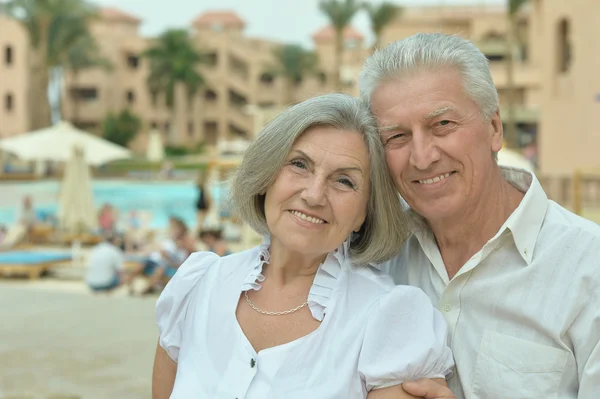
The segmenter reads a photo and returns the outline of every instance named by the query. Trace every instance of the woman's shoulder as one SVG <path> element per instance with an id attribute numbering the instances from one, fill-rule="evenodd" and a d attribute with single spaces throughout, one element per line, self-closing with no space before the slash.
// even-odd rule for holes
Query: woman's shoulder
<path id="1" fill-rule="evenodd" d="M 368 292 L 369 296 L 385 294 L 394 289 L 395 284 L 392 278 L 386 273 L 376 267 L 371 265 L 359 266 L 347 262 L 344 266 L 344 270 L 347 275 L 348 284 L 352 287 L 352 290 L 359 290 Z"/>

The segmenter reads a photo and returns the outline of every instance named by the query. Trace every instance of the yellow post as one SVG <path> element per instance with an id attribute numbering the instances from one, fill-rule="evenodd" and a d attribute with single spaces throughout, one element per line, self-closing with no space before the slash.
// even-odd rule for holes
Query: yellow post
<path id="1" fill-rule="evenodd" d="M 581 215 L 582 211 L 582 197 L 581 193 L 582 183 L 582 171 L 579 169 L 574 169 L 572 185 L 573 189 L 573 212 L 578 215 Z"/>

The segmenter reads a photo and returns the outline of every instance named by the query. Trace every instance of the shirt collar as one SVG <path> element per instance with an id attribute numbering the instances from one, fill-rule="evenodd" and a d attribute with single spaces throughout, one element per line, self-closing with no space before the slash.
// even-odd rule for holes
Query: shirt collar
<path id="1" fill-rule="evenodd" d="M 516 247 L 524 261 L 529 265 L 532 261 L 536 242 L 545 217 L 548 204 L 548 199 L 536 176 L 528 170 L 512 167 L 500 166 L 501 173 L 508 182 L 514 187 L 525 194 L 519 205 L 502 226 L 491 241 L 500 238 L 507 229 L 511 232 Z M 419 215 L 413 210 L 409 208 L 408 213 L 413 233 L 424 250 L 431 245 L 435 245 L 435 239 L 424 218 Z"/>
<path id="2" fill-rule="evenodd" d="M 515 244 L 521 256 L 528 265 L 532 262 L 534 252 L 539 233 L 545 217 L 548 205 L 548 198 L 535 175 L 531 172 L 524 169 L 501 166 L 501 171 L 506 180 L 517 189 L 525 194 L 520 204 L 507 220 L 504 226 L 510 230 Z"/>

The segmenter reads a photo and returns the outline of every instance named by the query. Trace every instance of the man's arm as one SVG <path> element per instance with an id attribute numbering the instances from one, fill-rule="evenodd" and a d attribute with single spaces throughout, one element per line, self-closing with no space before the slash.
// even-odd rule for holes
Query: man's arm
<path id="1" fill-rule="evenodd" d="M 157 343 L 157 346 L 154 363 L 152 381 L 152 399 L 169 399 L 172 392 L 175 380 L 177 368 L 177 364 L 172 360 L 164 349 Z"/>
<path id="2" fill-rule="evenodd" d="M 597 399 L 600 385 L 600 296 L 598 279 L 593 280 L 597 283 L 592 285 L 592 292 L 587 298 L 585 307 L 577 317 L 569 330 L 568 334 L 572 340 L 575 358 L 578 369 L 579 382 L 578 399 Z"/>
<path id="3" fill-rule="evenodd" d="M 381 389 L 373 390 L 367 395 L 367 399 L 417 399 L 421 398 L 428 399 L 457 399 L 448 388 L 445 379 L 422 379 L 414 382 L 408 382 L 403 384 Z"/>

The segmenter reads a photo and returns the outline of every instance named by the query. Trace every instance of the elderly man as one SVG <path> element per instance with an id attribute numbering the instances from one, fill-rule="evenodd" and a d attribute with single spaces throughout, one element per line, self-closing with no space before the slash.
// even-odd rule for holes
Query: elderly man
<path id="1" fill-rule="evenodd" d="M 534 174 L 528 171 L 497 166 L 495 155 L 502 147 L 503 130 L 499 112 L 498 96 L 491 77 L 486 57 L 470 42 L 459 37 L 440 34 L 417 34 L 381 49 L 367 59 L 360 77 L 361 96 L 369 105 L 378 122 L 389 169 L 414 221 L 413 232 L 398 257 L 383 266 L 399 284 L 415 285 L 424 290 L 443 313 L 449 326 L 449 340 L 457 366 L 447 383 L 458 398 L 524 398 L 597 399 L 600 395 L 600 227 L 573 214 L 548 199 Z M 447 389 L 426 380 L 404 386 L 412 395 L 429 398 L 452 397 Z"/>

